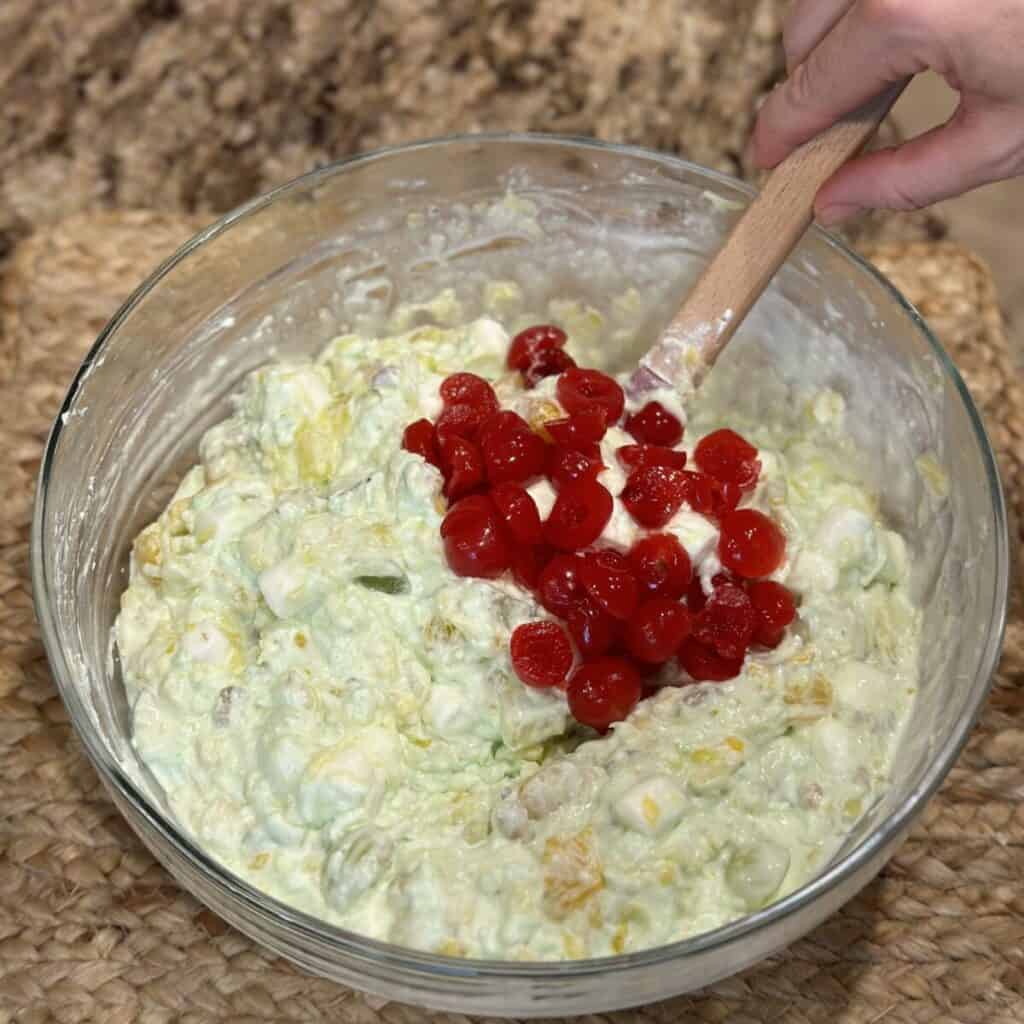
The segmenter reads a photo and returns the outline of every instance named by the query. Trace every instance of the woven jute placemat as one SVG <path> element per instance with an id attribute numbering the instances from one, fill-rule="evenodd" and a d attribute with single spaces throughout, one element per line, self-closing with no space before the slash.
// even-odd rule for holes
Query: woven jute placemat
<path id="1" fill-rule="evenodd" d="M 114 809 L 75 740 L 48 671 L 31 605 L 28 559 L 32 490 L 46 433 L 78 360 L 119 302 L 153 266 L 198 225 L 187 218 L 140 212 L 78 215 L 21 241 L 0 271 L 0 546 L 0 1022 L 87 1021 L 340 1021 L 349 1024 L 458 1019 L 395 1004 L 380 1005 L 324 980 L 308 977 L 238 934 L 178 887 L 142 846 Z M 1024 682 L 1024 615 L 1015 605 L 996 688 L 965 753 L 899 853 L 874 883 L 831 920 L 779 956 L 701 993 L 609 1017 L 616 1022 L 824 1022 L 849 1024 L 959 1022 L 1007 1024 L 1024 1020 Z M 924 313 L 958 363 L 988 422 L 1017 526 L 1024 511 L 1024 389 L 1011 362 L 990 277 L 980 261 L 953 244 L 922 242 L 881 246 L 868 253 Z"/>

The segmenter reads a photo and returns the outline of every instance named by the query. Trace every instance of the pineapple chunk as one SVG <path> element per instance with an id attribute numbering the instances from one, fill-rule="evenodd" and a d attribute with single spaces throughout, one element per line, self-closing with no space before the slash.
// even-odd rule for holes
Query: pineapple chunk
<path id="1" fill-rule="evenodd" d="M 555 920 L 561 920 L 583 907 L 604 888 L 605 882 L 601 864 L 596 850 L 592 831 L 589 827 L 573 836 L 559 836 L 547 838 L 543 855 L 544 877 L 543 906 L 548 915 Z"/>

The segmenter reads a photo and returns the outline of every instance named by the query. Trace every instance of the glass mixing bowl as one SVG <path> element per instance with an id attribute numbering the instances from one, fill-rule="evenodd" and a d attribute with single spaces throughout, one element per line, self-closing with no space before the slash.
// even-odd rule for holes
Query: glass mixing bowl
<path id="1" fill-rule="evenodd" d="M 478 309 L 488 279 L 514 279 L 539 312 L 555 297 L 576 297 L 607 314 L 599 346 L 607 366 L 622 367 L 653 339 L 751 194 L 743 184 L 669 156 L 626 147 L 544 136 L 476 136 L 422 143 L 366 155 L 311 173 L 231 213 L 190 241 L 142 284 L 105 328 L 78 372 L 52 430 L 41 469 L 33 528 L 32 568 L 38 613 L 51 665 L 74 726 L 113 799 L 146 844 L 185 888 L 245 933 L 301 966 L 377 996 L 464 1012 L 552 1016 L 624 1007 L 683 993 L 740 970 L 807 933 L 873 878 L 952 765 L 984 700 L 999 654 L 1007 601 L 1008 559 L 1004 506 L 992 450 L 961 378 L 919 316 L 879 274 L 827 234 L 812 229 L 764 296 L 706 383 L 718 399 L 766 417 L 791 417 L 801 394 L 829 385 L 844 393 L 867 476 L 878 485 L 885 513 L 910 542 L 916 595 L 925 609 L 924 661 L 918 697 L 887 796 L 870 808 L 825 870 L 793 894 L 730 925 L 674 944 L 611 958 L 544 964 L 464 960 L 415 952 L 335 928 L 275 901 L 211 860 L 177 825 L 158 786 L 133 753 L 126 700 L 111 637 L 133 537 L 157 514 L 195 454 L 201 432 L 228 414 L 230 397 L 245 373 L 274 356 L 314 352 L 347 327 L 371 333 L 398 303 L 417 303 L 451 287 L 468 318 Z"/>

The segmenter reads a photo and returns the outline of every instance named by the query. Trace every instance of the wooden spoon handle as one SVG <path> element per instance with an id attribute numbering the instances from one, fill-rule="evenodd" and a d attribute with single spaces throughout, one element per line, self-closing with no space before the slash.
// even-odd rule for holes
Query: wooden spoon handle
<path id="1" fill-rule="evenodd" d="M 660 383 L 691 390 L 713 363 L 812 221 L 814 199 L 823 184 L 866 144 L 905 87 L 904 80 L 795 150 L 771 172 L 759 194 L 753 199 L 664 332 L 660 341 L 641 359 L 641 370 L 654 374 Z"/>

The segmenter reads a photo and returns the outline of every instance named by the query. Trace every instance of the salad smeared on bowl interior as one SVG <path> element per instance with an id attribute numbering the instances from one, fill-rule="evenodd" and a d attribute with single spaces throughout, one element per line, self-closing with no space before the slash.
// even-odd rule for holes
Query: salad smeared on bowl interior
<path id="1" fill-rule="evenodd" d="M 908 596 L 906 544 L 880 518 L 877 499 L 852 473 L 840 395 L 826 391 L 809 402 L 798 431 L 695 405 L 686 411 L 669 390 L 629 396 L 618 379 L 579 365 L 580 349 L 562 327 L 544 322 L 511 333 L 493 318 L 458 327 L 420 327 L 383 337 L 341 336 L 315 359 L 267 365 L 248 376 L 232 417 L 205 433 L 199 457 L 162 515 L 136 538 L 116 633 L 139 753 L 163 787 L 180 823 L 213 855 L 255 886 L 307 912 L 371 937 L 442 954 L 517 960 L 573 959 L 634 951 L 706 931 L 770 903 L 814 877 L 889 782 L 890 763 L 916 689 L 920 616 Z"/>

